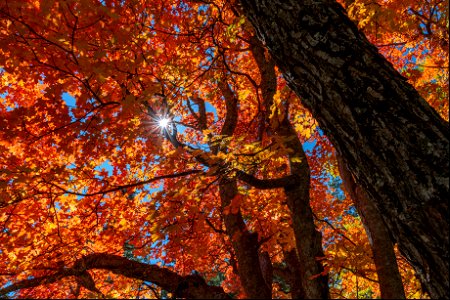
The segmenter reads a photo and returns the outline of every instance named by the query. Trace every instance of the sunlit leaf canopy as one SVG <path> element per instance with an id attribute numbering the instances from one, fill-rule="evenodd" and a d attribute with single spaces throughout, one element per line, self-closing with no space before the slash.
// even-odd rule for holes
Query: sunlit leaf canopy
<path id="1" fill-rule="evenodd" d="M 194 271 L 238 297 L 243 296 L 231 242 L 224 229 L 223 216 L 240 209 L 249 231 L 258 233 L 263 250 L 269 252 L 273 265 L 284 265 L 284 252 L 294 247 L 293 232 L 282 189 L 261 190 L 239 181 L 239 194 L 229 206 L 221 207 L 217 184 L 222 176 L 234 177 L 239 170 L 260 178 L 279 178 L 289 173 L 287 156 L 290 151 L 279 137 L 261 129 L 261 120 L 267 113 L 273 125 L 288 116 L 307 152 L 312 178 L 310 195 L 317 224 L 323 235 L 332 297 L 379 296 L 369 242 L 350 199 L 342 193 L 333 148 L 279 73 L 271 111 L 263 110 L 262 101 L 261 70 L 254 58 L 255 34 L 233 1 L 37 1 L 2 1 L 0 5 L 0 45 L 1 89 L 0 116 L 0 285 L 4 287 L 21 280 L 44 276 L 64 266 L 70 266 L 84 255 L 99 253 L 115 254 L 143 262 L 162 265 L 184 276 Z M 443 1 L 357 1 L 342 2 L 351 17 L 380 50 L 442 116 L 448 120 L 448 5 Z M 154 285 L 101 270 L 91 270 L 99 293 L 77 287 L 77 279 L 70 277 L 9 294 L 15 297 L 97 297 L 101 294 L 111 297 L 155 297 L 165 293 Z M 226 97 L 235 97 L 238 106 L 237 125 L 232 136 L 221 135 L 227 114 Z M 422 297 L 420 287 L 407 263 L 398 257 L 408 297 Z M 273 297 L 290 298 L 282 282 L 274 282 Z M 185 147 L 174 147 L 174 139 Z"/>

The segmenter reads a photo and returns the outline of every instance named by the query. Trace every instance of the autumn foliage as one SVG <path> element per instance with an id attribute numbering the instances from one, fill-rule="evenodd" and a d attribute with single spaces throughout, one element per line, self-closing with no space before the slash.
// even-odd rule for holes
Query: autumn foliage
<path id="1" fill-rule="evenodd" d="M 370 243 L 352 200 L 343 190 L 334 149 L 315 121 L 286 83 L 236 3 L 224 0 L 202 1 L 29 0 L 14 1 L 0 0 L 0 294 L 11 297 L 54 298 L 100 297 L 141 298 L 217 296 L 243 298 L 247 296 L 240 248 L 245 242 L 253 241 L 262 275 L 273 298 L 291 298 L 296 284 L 291 254 L 299 251 L 287 187 L 296 166 L 310 169 L 309 199 L 314 223 L 322 238 L 323 256 L 313 258 L 322 269 L 309 279 L 327 278 L 330 298 L 373 298 L 381 296 Z M 341 1 L 350 17 L 378 49 L 409 81 L 441 116 L 448 120 L 448 2 L 437 0 L 415 1 L 351 1 Z M 407 262 L 397 250 L 397 257 L 407 299 L 428 297 Z M 301 140 L 306 157 L 298 156 L 291 146 L 294 140 Z M 163 117 L 171 120 L 165 128 L 158 123 Z"/>

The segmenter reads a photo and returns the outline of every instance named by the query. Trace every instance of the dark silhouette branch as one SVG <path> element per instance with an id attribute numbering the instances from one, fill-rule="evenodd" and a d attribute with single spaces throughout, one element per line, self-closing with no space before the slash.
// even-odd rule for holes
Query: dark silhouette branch
<path id="1" fill-rule="evenodd" d="M 36 287 L 41 285 L 53 283 L 66 277 L 75 276 L 81 280 L 85 278 L 89 277 L 87 271 L 93 269 L 99 269 L 108 270 L 115 274 L 123 276 L 153 283 L 170 292 L 176 297 L 199 299 L 230 299 L 231 297 L 223 291 L 222 287 L 211 286 L 207 284 L 203 278 L 198 275 L 192 275 L 182 276 L 166 268 L 163 268 L 156 265 L 147 264 L 131 260 L 120 256 L 109 254 L 90 254 L 76 261 L 73 267 L 64 269 L 56 272 L 50 275 L 20 281 L 0 290 L 0 296 L 23 289 Z M 84 287 L 99 292 L 90 280 L 85 280 Z"/>

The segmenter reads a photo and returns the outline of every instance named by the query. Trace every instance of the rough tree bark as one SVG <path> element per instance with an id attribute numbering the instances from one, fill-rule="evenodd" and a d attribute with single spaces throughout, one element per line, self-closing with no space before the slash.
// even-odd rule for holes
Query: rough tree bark
<path id="1" fill-rule="evenodd" d="M 254 26 L 259 37 L 269 50 L 291 87 L 311 111 L 321 127 L 339 152 L 357 182 L 365 191 L 370 201 L 374 202 L 404 256 L 409 260 L 419 277 L 425 290 L 434 298 L 450 298 L 449 275 L 449 227 L 448 223 L 449 159 L 448 125 L 386 60 L 347 17 L 343 8 L 334 0 L 241 0 L 244 12 Z"/>
<path id="2" fill-rule="evenodd" d="M 328 276 L 319 274 L 324 271 L 322 263 L 319 259 L 324 257 L 322 246 L 322 235 L 316 229 L 312 212 L 310 205 L 310 169 L 301 142 L 298 137 L 288 118 L 288 112 L 286 112 L 281 123 L 270 121 L 268 114 L 271 110 L 274 95 L 276 91 L 277 81 L 274 60 L 266 58 L 263 47 L 260 42 L 254 38 L 251 49 L 258 66 L 261 77 L 260 87 L 264 105 L 263 111 L 266 113 L 264 120 L 268 125 L 264 126 L 273 134 L 276 134 L 284 138 L 286 148 L 293 150 L 289 155 L 289 161 L 290 173 L 295 179 L 293 183 L 284 187 L 287 204 L 291 213 L 292 223 L 295 236 L 299 262 L 301 267 L 299 270 L 302 288 L 302 292 L 305 299 L 325 299 L 329 297 L 328 286 Z"/>
<path id="3" fill-rule="evenodd" d="M 355 205 L 357 211 L 360 216 L 371 245 L 373 257 L 377 272 L 380 289 L 382 299 L 406 299 L 401 276 L 398 267 L 397 261 L 392 242 L 391 237 L 374 203 L 370 202 L 365 195 L 363 190 L 356 184 L 352 176 L 344 164 L 340 155 L 337 155 L 338 166 L 340 175 L 343 181 L 346 192 L 352 199 Z"/>

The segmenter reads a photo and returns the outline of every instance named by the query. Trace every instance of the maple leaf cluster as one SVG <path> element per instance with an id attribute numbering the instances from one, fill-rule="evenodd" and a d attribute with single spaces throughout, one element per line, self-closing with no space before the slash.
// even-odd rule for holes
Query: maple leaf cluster
<path id="1" fill-rule="evenodd" d="M 343 193 L 334 149 L 311 115 L 287 85 L 236 4 L 231 1 L 117 1 L 111 0 L 11 1 L 1 0 L 0 5 L 0 242 L 0 290 L 12 297 L 74 298 L 79 297 L 154 297 L 183 296 L 180 282 L 175 289 L 163 279 L 192 280 L 201 275 L 200 285 L 219 286 L 232 297 L 245 297 L 239 266 L 243 265 L 237 249 L 244 234 L 256 235 L 257 253 L 268 255 L 273 274 L 269 286 L 274 298 L 290 298 L 294 289 L 287 273 L 289 252 L 297 248 L 290 208 L 282 185 L 269 186 L 269 180 L 288 180 L 296 166 L 307 160 L 311 176 L 309 194 L 315 224 L 323 237 L 322 276 L 329 276 L 330 296 L 337 298 L 376 297 L 380 292 L 370 244 L 351 198 Z M 349 14 L 380 50 L 444 118 L 448 116 L 448 8 L 441 1 L 358 1 L 343 2 Z M 407 297 L 423 297 L 422 290 L 405 260 L 397 254 Z M 130 271 L 118 272 L 121 257 L 134 262 L 137 270 L 145 265 L 157 268 L 155 272 L 174 272 L 151 281 Z M 306 157 L 293 156 L 292 139 L 302 142 Z M 237 184 L 233 196 L 224 202 L 224 187 L 230 182 Z M 246 232 L 233 230 L 231 224 L 241 219 Z M 281 129 L 288 121 L 295 135 L 287 136 Z M 109 255 L 116 269 L 101 260 L 100 254 Z M 275 81 L 266 80 L 268 71 L 273 72 Z M 168 125 L 161 127 L 159 121 L 164 117 Z"/>

